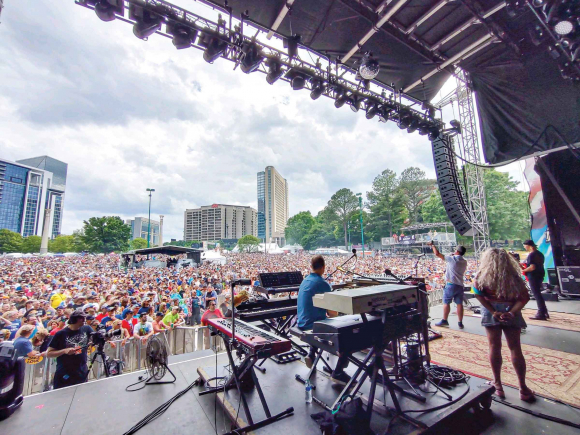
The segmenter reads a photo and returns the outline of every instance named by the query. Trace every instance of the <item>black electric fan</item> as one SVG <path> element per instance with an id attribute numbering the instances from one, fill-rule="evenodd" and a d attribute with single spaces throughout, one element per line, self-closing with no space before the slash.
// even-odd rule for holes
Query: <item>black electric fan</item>
<path id="1" fill-rule="evenodd" d="M 144 360 L 146 371 L 144 375 L 139 377 L 139 381 L 130 385 L 125 389 L 128 391 L 136 391 L 142 389 L 147 385 L 166 384 L 173 383 L 176 381 L 176 377 L 168 366 L 168 353 L 166 345 L 159 336 L 156 335 L 149 338 L 146 348 L 145 356 Z M 170 381 L 162 381 L 163 378 L 168 371 L 174 379 Z M 139 388 L 131 389 L 132 386 L 139 384 L 144 382 L 144 385 Z"/>

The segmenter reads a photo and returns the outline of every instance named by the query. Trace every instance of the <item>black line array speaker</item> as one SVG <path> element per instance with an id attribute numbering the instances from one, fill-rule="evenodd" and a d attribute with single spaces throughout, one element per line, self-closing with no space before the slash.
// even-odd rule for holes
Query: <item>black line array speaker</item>
<path id="1" fill-rule="evenodd" d="M 458 176 L 455 157 L 451 150 L 452 145 L 450 137 L 443 135 L 432 142 L 433 154 L 434 162 L 439 190 L 445 209 L 450 220 L 456 229 L 461 235 L 468 236 L 473 235 L 473 230 L 470 224 L 469 219 L 470 214 L 464 192 Z"/>

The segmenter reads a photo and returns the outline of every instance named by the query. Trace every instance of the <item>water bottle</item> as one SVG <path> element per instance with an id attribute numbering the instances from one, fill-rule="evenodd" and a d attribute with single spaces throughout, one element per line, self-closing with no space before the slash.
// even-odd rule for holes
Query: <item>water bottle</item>
<path id="1" fill-rule="evenodd" d="M 305 399 L 306 403 L 312 403 L 312 386 L 309 380 L 308 379 L 305 385 Z"/>

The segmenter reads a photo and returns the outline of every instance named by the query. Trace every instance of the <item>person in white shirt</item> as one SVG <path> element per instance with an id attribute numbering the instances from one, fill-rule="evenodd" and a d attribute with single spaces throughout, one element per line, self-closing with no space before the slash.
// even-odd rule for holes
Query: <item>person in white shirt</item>
<path id="1" fill-rule="evenodd" d="M 134 330 L 134 336 L 141 338 L 142 342 L 145 343 L 149 337 L 153 335 L 154 331 L 153 332 L 153 327 L 151 322 L 147 321 L 147 316 L 142 315 L 138 324 L 135 325 Z"/>

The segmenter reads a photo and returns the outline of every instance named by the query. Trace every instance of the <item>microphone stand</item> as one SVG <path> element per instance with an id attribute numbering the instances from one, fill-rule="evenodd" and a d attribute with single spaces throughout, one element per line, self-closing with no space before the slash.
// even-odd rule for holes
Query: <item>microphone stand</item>
<path id="1" fill-rule="evenodd" d="M 340 268 L 357 256 L 356 253 L 356 249 L 352 248 L 353 255 L 344 262 L 339 266 L 330 274 L 324 279 L 328 281 Z"/>
<path id="2" fill-rule="evenodd" d="M 232 324 L 231 328 L 232 330 L 231 345 L 233 346 L 235 339 L 235 316 L 234 312 L 235 308 L 234 301 L 234 289 L 236 285 L 251 285 L 251 280 L 249 279 L 239 279 L 234 281 L 233 281 L 231 285 L 231 318 Z"/>
<path id="3" fill-rule="evenodd" d="M 425 256 L 425 254 L 422 254 L 418 256 L 414 266 L 415 270 L 415 277 L 418 277 L 418 265 L 421 259 L 421 258 Z"/>

